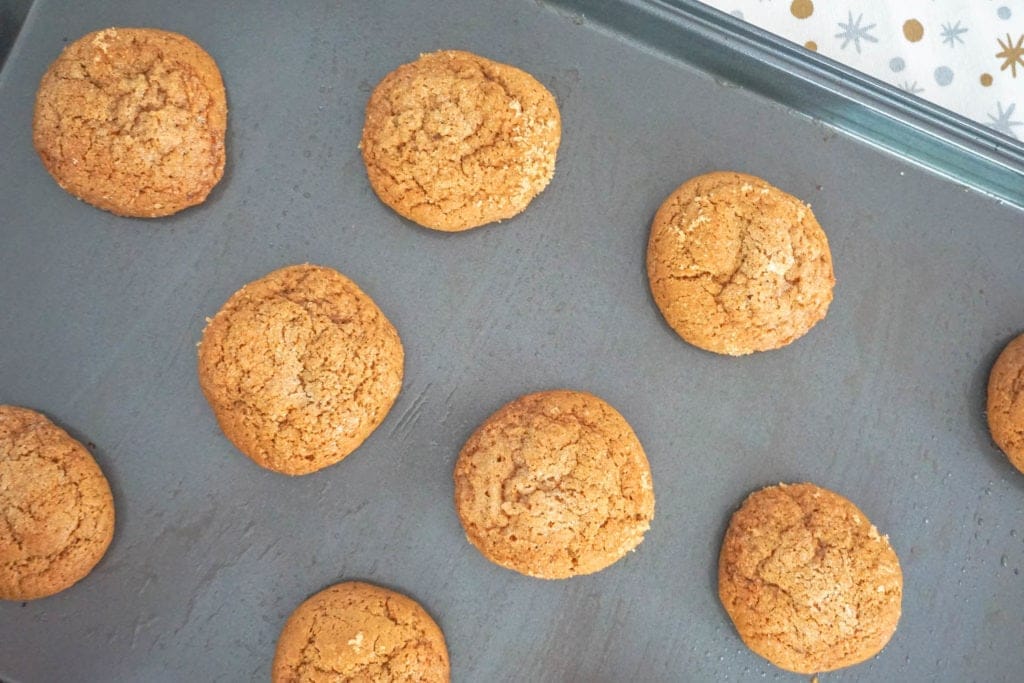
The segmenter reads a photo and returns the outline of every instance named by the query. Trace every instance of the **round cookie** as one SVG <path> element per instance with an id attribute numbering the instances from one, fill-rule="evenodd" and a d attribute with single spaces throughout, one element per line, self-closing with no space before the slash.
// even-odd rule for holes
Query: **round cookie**
<path id="1" fill-rule="evenodd" d="M 385 683 L 394 681 L 447 682 L 450 678 L 449 658 L 443 635 L 436 623 L 419 604 L 404 595 L 373 585 L 357 582 L 348 582 L 334 585 L 308 598 L 289 617 L 279 638 L 272 668 L 272 682 L 279 683 L 330 681 L 371 681 Z"/>
<path id="2" fill-rule="evenodd" d="M 183 35 L 154 29 L 135 28 L 112 28 L 88 34 L 66 47 L 43 76 L 37 93 L 33 125 L 33 143 L 46 169 L 63 189 L 92 205 L 122 216 L 143 217 L 167 216 L 204 201 L 223 174 L 225 161 L 226 97 L 220 73 L 213 59 L 198 45 Z"/>
<path id="3" fill-rule="evenodd" d="M 899 561 L 886 536 L 882 536 L 855 505 L 842 496 L 808 483 L 767 487 L 750 495 L 731 519 L 719 557 L 719 597 L 743 641 L 751 650 L 783 669 L 799 673 L 812 674 L 854 665 L 880 652 L 896 630 L 901 611 L 903 581 Z"/>
<path id="4" fill-rule="evenodd" d="M 85 577 L 103 557 L 113 537 L 114 525 L 114 506 L 109 484 L 95 461 L 85 447 L 40 413 L 20 407 L 0 405 L 0 599 L 23 601 L 49 596 L 66 589 Z"/>
<path id="5" fill-rule="evenodd" d="M 306 474 L 336 463 L 358 447 L 384 419 L 400 392 L 403 374 L 404 351 L 397 332 L 372 299 L 350 280 L 333 269 L 307 264 L 287 267 L 273 272 L 235 292 L 208 323 L 199 346 L 198 371 L 200 385 L 227 437 L 244 453 L 265 468 L 292 475 Z"/>
<path id="6" fill-rule="evenodd" d="M 642 446 L 627 421 L 610 405 L 592 394 L 565 390 L 557 390 L 524 395 L 501 408 L 476 429 L 461 451 L 454 470 L 456 508 L 468 539 L 489 561 L 536 578 L 557 579 L 593 573 L 609 566 L 639 545 L 653 518 L 655 503 L 650 468 Z"/>
<path id="7" fill-rule="evenodd" d="M 828 241 L 809 206 L 754 176 L 729 172 L 715 172 L 693 178 L 679 187 L 664 201 L 653 220 L 647 252 L 647 271 L 652 294 L 667 323 L 686 341 L 705 350 L 734 356 L 783 347 L 805 334 L 826 315 L 835 281 Z"/>
<path id="8" fill-rule="evenodd" d="M 997 359 L 990 373 L 987 394 L 987 418 L 992 438 L 1017 469 L 1024 473 L 1024 379 L 1024 335 L 1020 335 L 1008 343 Z"/>
<path id="9" fill-rule="evenodd" d="M 512 217 L 523 211 L 533 198 L 545 188 L 553 177 L 561 130 L 560 113 L 552 93 L 530 75 L 514 67 L 461 51 L 441 51 L 424 55 L 388 74 L 375 88 L 368 103 L 360 146 L 370 184 L 382 202 L 404 217 L 426 227 L 444 231 L 460 231 Z"/>

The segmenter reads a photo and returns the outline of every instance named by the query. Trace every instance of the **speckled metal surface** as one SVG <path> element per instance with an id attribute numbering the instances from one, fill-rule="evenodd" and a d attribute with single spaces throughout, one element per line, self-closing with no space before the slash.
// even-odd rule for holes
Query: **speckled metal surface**
<path id="1" fill-rule="evenodd" d="M 266 681 L 276 638 L 287 614 L 305 597 L 339 579 L 365 579 L 403 591 L 421 602 L 446 632 L 456 681 L 667 681 L 796 680 L 746 651 L 717 601 L 715 574 L 719 543 L 730 514 L 750 490 L 779 481 L 809 480 L 847 495 L 892 539 L 905 571 L 904 616 L 895 638 L 879 657 L 826 680 L 1018 681 L 1024 616 L 1024 480 L 989 441 L 983 413 L 986 375 L 1000 347 L 1024 327 L 1024 215 L 1013 210 L 620 36 L 578 15 L 537 2 L 128 2 L 77 3 L 37 0 L 0 76 L 0 277 L 0 401 L 41 409 L 93 448 L 113 487 L 119 517 L 114 543 L 94 574 L 64 594 L 27 604 L 0 603 L 0 678 L 11 681 Z M 305 260 L 330 265 L 352 277 L 377 301 L 404 338 L 407 362 L 404 390 L 386 423 L 355 453 L 337 466 L 296 480 L 262 470 L 234 450 L 220 433 L 195 380 L 195 344 L 208 317 L 240 285 L 280 266 Z M 205 204 L 166 220 L 134 221 L 105 214 L 64 194 L 43 170 L 30 144 L 32 105 L 38 79 L 66 41 L 108 25 L 158 26 L 190 35 L 218 60 L 230 96 L 227 175 Z M 530 579 L 488 564 L 465 540 L 452 505 L 451 471 L 459 448 L 476 425 L 504 402 L 529 391 L 562 386 L 595 392 L 616 406 L 634 426 L 650 458 L 658 502 L 652 529 L 636 553 L 597 575 L 557 583 Z M 555 92 L 563 114 L 563 142 L 554 183 L 519 218 L 464 234 L 446 235 L 417 228 L 380 205 L 369 188 L 356 147 L 369 90 L 389 69 L 443 46 L 467 49 L 523 67 Z M 685 345 L 663 323 L 646 288 L 644 257 L 649 221 L 663 198 L 684 179 L 715 168 L 752 172 L 811 202 L 831 241 L 838 284 L 827 320 L 787 349 L 737 359 L 714 356 Z"/>

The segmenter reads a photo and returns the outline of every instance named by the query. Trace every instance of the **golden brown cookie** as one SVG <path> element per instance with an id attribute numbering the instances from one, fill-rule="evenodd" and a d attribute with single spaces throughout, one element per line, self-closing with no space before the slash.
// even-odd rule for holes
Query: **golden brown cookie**
<path id="1" fill-rule="evenodd" d="M 854 665 L 880 652 L 896 630 L 901 611 L 902 575 L 898 559 L 889 542 L 854 504 L 842 496 L 808 483 L 767 487 L 750 495 L 732 518 L 719 557 L 719 595 L 741 638 L 750 649 L 784 670 L 812 674 Z"/>
<path id="2" fill-rule="evenodd" d="M 381 200 L 402 216 L 428 228 L 457 232 L 518 215 L 553 178 L 561 131 L 560 114 L 553 95 L 533 77 L 517 68 L 462 51 L 443 51 L 426 54 L 388 74 L 373 91 L 368 104 L 360 146 L 371 186 Z"/>
<path id="3" fill-rule="evenodd" d="M 449 681 L 450 669 L 447 649 L 441 630 L 429 615 L 418 603 L 403 595 L 377 586 L 358 582 L 348 582 L 334 585 L 310 597 L 291 614 L 280 635 L 272 668 L 272 682 L 277 683 L 353 682 L 380 683 L 403 681 L 428 683 Z"/>
<path id="4" fill-rule="evenodd" d="M 802 336 L 826 315 L 835 281 L 828 242 L 809 206 L 754 176 L 729 172 L 715 172 L 693 178 L 674 191 L 661 206 L 652 223 L 647 255 L 647 271 L 652 294 L 667 323 L 685 340 L 702 349 L 728 355 L 740 355 L 782 347 Z"/>
<path id="5" fill-rule="evenodd" d="M 50 596 L 68 588 L 86 576 L 103 557 L 113 537 L 114 525 L 114 505 L 109 485 L 98 465 L 85 447 L 40 413 L 20 407 L 0 405 L 0 599 L 22 601 Z"/>
<path id="6" fill-rule="evenodd" d="M 88 34 L 66 47 L 42 78 L 36 98 L 33 131 L 34 143 L 44 165 L 61 187 L 88 203 L 119 215 L 138 217 L 166 216 L 202 202 L 222 176 L 225 160 L 226 98 L 220 73 L 213 59 L 198 45 L 182 35 L 154 29 L 136 28 L 112 28 Z"/>
<path id="7" fill-rule="evenodd" d="M 504 406 L 479 426 L 463 447 L 454 470 L 456 508 L 469 541 L 486 557 L 501 566 L 538 578 L 557 579 L 596 572 L 612 564 L 639 545 L 653 518 L 655 504 L 650 468 L 642 446 L 627 421 L 608 403 L 588 393 L 557 390 L 526 395 Z"/>
<path id="8" fill-rule="evenodd" d="M 199 346 L 198 379 L 225 435 L 243 452 L 263 467 L 290 475 L 307 474 L 336 463 L 355 450 L 384 419 L 401 390 L 404 352 L 398 333 L 371 298 L 349 279 L 333 269 L 308 264 L 285 267 L 249 284 L 231 296 L 206 327 Z"/>
<path id="9" fill-rule="evenodd" d="M 1024 335 L 1020 335 L 1011 341 L 999 355 L 990 373 L 987 395 L 987 417 L 991 435 L 998 446 L 1008 457 L 1013 466 L 1024 473 Z"/>

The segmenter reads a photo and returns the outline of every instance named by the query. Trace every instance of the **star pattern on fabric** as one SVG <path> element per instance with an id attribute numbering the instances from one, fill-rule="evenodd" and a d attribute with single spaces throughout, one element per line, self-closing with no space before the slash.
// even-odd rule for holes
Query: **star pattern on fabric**
<path id="1" fill-rule="evenodd" d="M 865 26 L 861 25 L 863 18 L 863 14 L 859 14 L 856 20 L 853 19 L 852 11 L 848 11 L 848 23 L 838 22 L 841 32 L 836 34 L 834 37 L 843 39 L 841 49 L 845 49 L 850 42 L 853 42 L 857 52 L 861 54 L 861 40 L 868 42 L 878 43 L 878 39 L 869 32 L 877 26 L 873 23 Z"/>
<path id="2" fill-rule="evenodd" d="M 961 22 L 957 20 L 956 24 L 947 23 L 943 23 L 941 33 L 943 43 L 947 44 L 951 47 L 955 47 L 957 43 L 963 44 L 965 40 L 960 36 L 970 30 L 965 27 L 961 27 Z"/>
<path id="3" fill-rule="evenodd" d="M 1024 101 L 1020 97 L 1024 73 L 1024 26 L 1019 25 L 1021 10 L 1014 8 L 1024 0 L 959 1 L 913 0 L 903 3 L 868 0 L 847 3 L 806 0 L 700 0 L 705 4 L 746 17 L 747 21 L 820 54 L 889 83 L 892 92 L 910 93 L 975 121 L 991 130 L 990 126 L 1024 141 Z"/>
<path id="4" fill-rule="evenodd" d="M 904 81 L 897 86 L 904 91 L 911 94 L 916 95 L 924 92 L 924 88 L 918 86 L 917 81 L 909 82 L 911 81 Z"/>
<path id="5" fill-rule="evenodd" d="M 989 126 L 994 129 L 1011 137 L 1018 138 L 1013 127 L 1024 125 L 1024 122 L 1011 119 L 1015 110 L 1016 104 L 1012 103 L 1004 110 L 1001 102 L 996 102 L 997 111 L 995 115 L 988 114 L 990 121 Z"/>
<path id="6" fill-rule="evenodd" d="M 997 38 L 999 45 L 1003 49 L 994 56 L 1005 61 L 1000 65 L 1000 71 L 1011 69 L 1012 78 L 1016 78 L 1017 74 L 1017 68 L 1019 65 L 1024 73 L 1024 33 L 1019 37 L 1015 44 L 1009 32 L 1007 33 L 1005 44 L 1001 39 Z"/>

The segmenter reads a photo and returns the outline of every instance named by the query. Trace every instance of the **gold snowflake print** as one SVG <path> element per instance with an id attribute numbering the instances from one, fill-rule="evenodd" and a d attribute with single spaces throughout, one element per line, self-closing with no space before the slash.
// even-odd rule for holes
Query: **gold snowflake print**
<path id="1" fill-rule="evenodd" d="M 1000 67 L 1000 71 L 1011 69 L 1012 78 L 1016 78 L 1018 64 L 1024 72 L 1024 34 L 1022 34 L 1015 44 L 1010 34 L 1006 34 L 1006 44 L 1001 39 L 997 38 L 999 45 L 1003 50 L 995 55 L 996 57 L 1005 60 Z"/>

